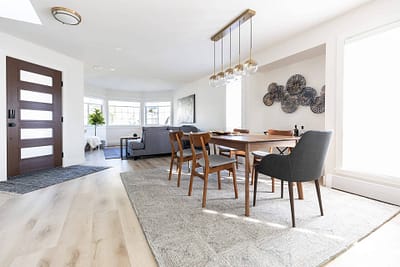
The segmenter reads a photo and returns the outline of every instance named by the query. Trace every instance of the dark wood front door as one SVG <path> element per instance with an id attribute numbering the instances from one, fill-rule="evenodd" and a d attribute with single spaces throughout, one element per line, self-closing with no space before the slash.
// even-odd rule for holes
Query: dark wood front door
<path id="1" fill-rule="evenodd" d="M 62 84 L 60 71 L 55 70 L 13 58 L 7 56 L 6 60 L 7 82 L 7 145 L 7 176 L 12 179 L 12 176 L 39 170 L 62 166 L 62 112 L 61 90 Z"/>

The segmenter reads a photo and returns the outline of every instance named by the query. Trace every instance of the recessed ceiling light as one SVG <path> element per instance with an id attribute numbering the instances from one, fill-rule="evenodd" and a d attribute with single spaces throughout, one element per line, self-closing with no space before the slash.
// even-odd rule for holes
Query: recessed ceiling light
<path id="1" fill-rule="evenodd" d="M 109 68 L 109 71 L 113 72 L 117 69 L 114 68 Z"/>
<path id="2" fill-rule="evenodd" d="M 122 48 L 120 47 L 116 47 L 115 50 L 116 51 L 120 52 L 121 50 L 122 52 Z"/>
<path id="3" fill-rule="evenodd" d="M 71 25 L 78 25 L 81 21 L 82 20 L 80 14 L 75 11 L 74 10 L 63 7 L 52 7 L 51 10 L 53 17 L 58 21 L 64 24 Z"/>
<path id="4" fill-rule="evenodd" d="M 93 70 L 100 71 L 98 70 L 103 70 L 103 67 L 99 65 L 95 65 L 91 68 L 93 68 Z"/>

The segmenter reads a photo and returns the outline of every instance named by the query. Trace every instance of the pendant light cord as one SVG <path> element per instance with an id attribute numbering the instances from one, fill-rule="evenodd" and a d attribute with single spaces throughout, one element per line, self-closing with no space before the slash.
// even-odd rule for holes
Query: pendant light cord
<path id="1" fill-rule="evenodd" d="M 214 76 L 215 74 L 216 60 L 216 43 L 214 40 Z"/>
<path id="2" fill-rule="evenodd" d="M 252 16 L 250 19 L 250 62 L 252 58 L 252 53 L 253 41 L 252 32 L 253 34 L 253 29 Z"/>
<path id="3" fill-rule="evenodd" d="M 239 50 L 238 48 L 239 52 L 239 61 L 238 61 L 240 65 L 241 57 L 241 46 L 240 42 L 241 36 L 241 22 L 239 19 L 239 31 L 238 29 L 239 33 L 239 48 L 238 46 Z"/>
<path id="4" fill-rule="evenodd" d="M 231 45 L 231 28 L 228 29 L 230 29 L 230 62 L 229 66 L 231 69 L 232 66 L 231 64 L 232 60 L 231 62 L 231 57 L 232 53 L 231 52 L 232 52 Z"/>
<path id="5" fill-rule="evenodd" d="M 221 72 L 223 72 L 223 38 L 221 38 Z"/>

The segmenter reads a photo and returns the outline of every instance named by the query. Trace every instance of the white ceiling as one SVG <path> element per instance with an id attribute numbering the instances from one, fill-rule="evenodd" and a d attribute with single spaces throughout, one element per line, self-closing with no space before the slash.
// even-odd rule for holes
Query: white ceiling
<path id="1" fill-rule="evenodd" d="M 172 90 L 187 82 L 195 80 L 210 74 L 213 67 L 213 44 L 209 38 L 247 8 L 251 8 L 257 12 L 253 20 L 254 44 L 255 52 L 262 50 L 270 45 L 342 14 L 371 0 L 348 0 L 344 1 L 332 0 L 255 0 L 251 1 L 235 0 L 206 0 L 198 1 L 168 0 L 148 0 L 144 1 L 130 0 L 97 1 L 93 0 L 76 1 L 32 0 L 33 5 L 44 25 L 36 25 L 4 18 L 0 18 L 0 31 L 22 38 L 65 54 L 83 61 L 85 65 L 85 82 L 87 86 L 114 89 L 138 91 L 159 90 Z M 82 23 L 78 26 L 64 26 L 52 18 L 50 10 L 52 6 L 62 6 L 76 10 L 82 15 Z M 242 29 L 242 46 L 244 57 L 248 57 L 248 27 L 245 23 Z M 232 54 L 237 55 L 237 29 L 232 34 Z M 225 62 L 228 62 L 229 50 L 224 50 Z M 226 49 L 229 42 L 229 38 L 224 40 Z M 94 69 L 93 66 L 101 66 L 102 69 Z"/>

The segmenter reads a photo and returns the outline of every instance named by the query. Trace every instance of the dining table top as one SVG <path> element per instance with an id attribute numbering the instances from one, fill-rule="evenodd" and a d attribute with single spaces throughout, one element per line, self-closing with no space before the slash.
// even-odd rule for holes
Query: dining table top
<path id="1" fill-rule="evenodd" d="M 298 140 L 299 138 L 300 137 L 292 136 L 275 135 L 255 134 L 235 134 L 219 135 L 215 135 L 215 134 L 211 136 L 212 141 L 213 140 L 228 140 L 234 142 L 252 143 L 274 141 Z"/>

